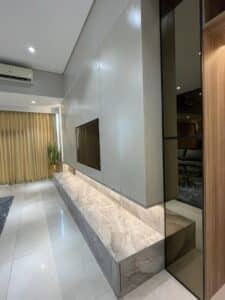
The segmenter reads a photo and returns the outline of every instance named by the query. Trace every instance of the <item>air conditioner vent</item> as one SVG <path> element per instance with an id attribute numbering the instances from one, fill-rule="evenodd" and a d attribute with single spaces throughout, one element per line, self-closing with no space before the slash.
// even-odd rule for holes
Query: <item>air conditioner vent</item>
<path id="1" fill-rule="evenodd" d="M 33 83 L 33 72 L 31 69 L 15 66 L 4 64 L 0 64 L 0 80 L 7 80 L 19 82 L 24 83 Z"/>

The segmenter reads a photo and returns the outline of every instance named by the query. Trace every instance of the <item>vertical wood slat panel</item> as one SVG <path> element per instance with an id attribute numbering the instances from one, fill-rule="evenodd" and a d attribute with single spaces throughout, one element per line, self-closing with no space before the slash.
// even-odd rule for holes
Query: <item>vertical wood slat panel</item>
<path id="1" fill-rule="evenodd" d="M 204 153 L 205 201 L 205 295 L 207 300 L 211 298 L 225 282 L 225 190 L 225 46 L 225 37 L 224 33 L 225 23 L 225 19 L 220 19 L 218 23 L 212 24 L 212 27 L 205 28 L 204 35 L 204 106 Z"/>
<path id="2" fill-rule="evenodd" d="M 56 135 L 56 122 L 54 114 L 29 113 L 21 112 L 10 112 L 0 111 L 0 184 L 10 184 L 31 181 L 48 178 L 48 162 L 47 149 L 50 144 L 55 144 L 57 140 Z M 50 123 L 49 129 L 46 130 L 46 123 Z"/>

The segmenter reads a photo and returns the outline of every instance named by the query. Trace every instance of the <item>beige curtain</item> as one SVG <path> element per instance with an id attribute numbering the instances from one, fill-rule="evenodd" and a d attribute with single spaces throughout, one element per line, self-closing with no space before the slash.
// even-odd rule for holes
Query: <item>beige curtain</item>
<path id="1" fill-rule="evenodd" d="M 48 178 L 48 156 L 47 151 L 48 145 L 56 143 L 56 128 L 55 115 L 53 114 L 34 113 L 26 112 L 12 112 L 0 111 L 0 184 L 11 184 L 38 180 Z"/>

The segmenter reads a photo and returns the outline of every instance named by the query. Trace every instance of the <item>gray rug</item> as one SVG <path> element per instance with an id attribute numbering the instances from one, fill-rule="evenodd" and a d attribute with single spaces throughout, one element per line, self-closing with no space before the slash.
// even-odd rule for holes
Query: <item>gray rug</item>
<path id="1" fill-rule="evenodd" d="M 10 208 L 12 204 L 13 198 L 15 197 L 11 196 L 6 196 L 8 197 L 0 197 L 0 234 L 1 234 L 5 224 Z"/>

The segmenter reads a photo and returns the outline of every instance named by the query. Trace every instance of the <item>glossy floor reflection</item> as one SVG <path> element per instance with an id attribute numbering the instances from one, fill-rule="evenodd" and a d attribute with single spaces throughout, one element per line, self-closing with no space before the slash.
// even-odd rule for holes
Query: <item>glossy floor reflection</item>
<path id="1" fill-rule="evenodd" d="M 24 184 L 7 187 L 0 187 L 0 196 L 14 195 L 15 197 L 6 223 L 0 239 L 0 300 L 6 300 L 95 300 L 111 300 L 116 299 L 113 293 L 75 223 L 69 213 L 56 189 L 51 181 L 45 181 L 29 184 Z M 165 271 L 163 271 L 125 297 L 124 300 L 166 300 L 170 299 L 177 300 L 190 300 L 195 298 Z"/>

